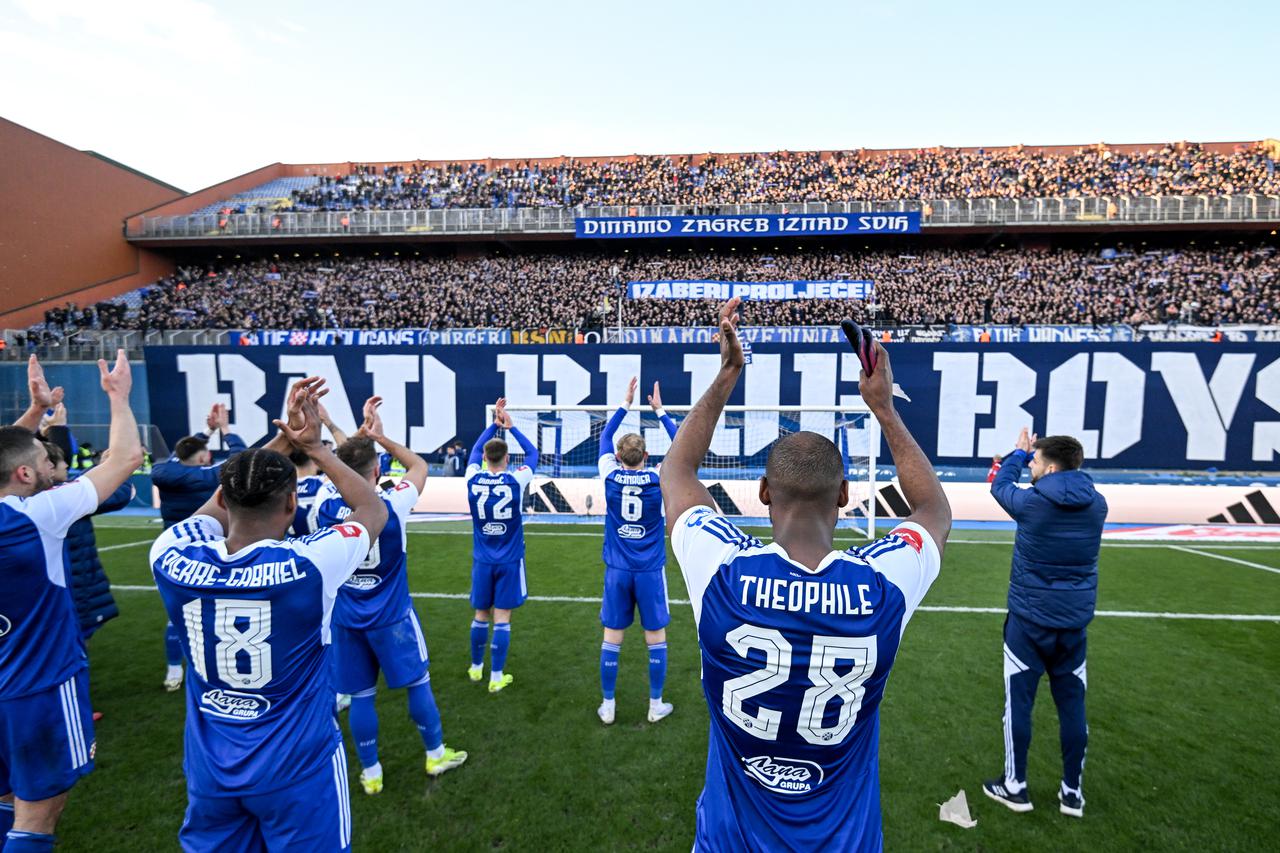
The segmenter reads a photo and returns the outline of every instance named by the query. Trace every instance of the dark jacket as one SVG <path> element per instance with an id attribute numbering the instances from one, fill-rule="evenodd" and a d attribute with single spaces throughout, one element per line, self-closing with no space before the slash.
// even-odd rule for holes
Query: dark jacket
<path id="1" fill-rule="evenodd" d="M 1008 611 L 1037 624 L 1052 628 L 1082 628 L 1092 620 L 1096 604 L 1098 555 L 1108 505 L 1088 474 L 1078 470 L 1058 472 L 1042 476 L 1030 489 L 1020 489 L 1017 484 L 1032 455 L 1018 449 L 1006 456 L 990 487 L 993 496 L 1017 523 L 1008 600 Z"/>
<path id="2" fill-rule="evenodd" d="M 199 466 L 185 465 L 173 455 L 165 461 L 154 465 L 151 474 L 153 483 L 159 491 L 161 519 L 165 528 L 189 518 L 210 498 L 219 485 L 221 461 L 211 466 Z M 228 450 L 233 454 L 245 450 L 244 441 L 234 434 L 228 434 L 223 437 Z"/>
<path id="3" fill-rule="evenodd" d="M 119 612 L 110 590 L 110 582 L 98 554 L 94 529 L 91 517 L 84 517 L 73 523 L 64 542 L 64 559 L 68 570 L 69 586 L 75 606 L 83 639 L 87 638 L 107 621 L 118 616 Z M 95 514 L 113 512 L 126 506 L 133 499 L 135 489 L 131 483 L 126 482 L 98 506 Z"/>

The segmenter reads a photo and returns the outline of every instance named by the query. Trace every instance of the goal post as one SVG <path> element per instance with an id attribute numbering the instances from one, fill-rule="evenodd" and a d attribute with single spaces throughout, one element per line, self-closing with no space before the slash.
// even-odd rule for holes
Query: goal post
<path id="1" fill-rule="evenodd" d="M 744 523 L 764 523 L 768 510 L 758 499 L 758 484 L 770 449 L 779 438 L 798 431 L 813 431 L 832 440 L 842 455 L 849 488 L 849 504 L 840 510 L 838 527 L 858 530 L 873 539 L 876 520 L 876 467 L 880 436 L 878 423 L 864 404 L 839 406 L 726 406 L 698 472 L 722 513 Z M 536 515 L 599 516 L 604 512 L 603 489 L 598 472 L 600 438 L 616 406 L 507 405 L 514 425 L 539 448 L 539 462 L 534 484 L 525 499 L 525 511 Z M 644 437 L 650 465 L 660 465 L 671 443 L 665 429 L 649 406 L 633 406 L 624 418 L 613 439 L 635 432 Z M 678 426 L 692 406 L 664 406 L 664 410 Z M 512 464 L 522 464 L 524 456 L 516 442 L 510 441 Z M 486 405 L 486 422 L 492 422 L 494 406 Z"/>

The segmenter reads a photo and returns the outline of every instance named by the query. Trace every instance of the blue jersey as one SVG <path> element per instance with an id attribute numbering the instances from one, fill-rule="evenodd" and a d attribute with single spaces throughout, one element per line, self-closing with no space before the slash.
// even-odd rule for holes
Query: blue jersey
<path id="1" fill-rule="evenodd" d="M 660 490 L 658 470 L 651 468 L 637 470 L 622 468 L 614 452 L 614 436 L 627 411 L 625 407 L 619 407 L 607 423 L 600 439 L 599 473 L 604 481 L 605 497 L 605 532 L 602 557 L 606 567 L 635 571 L 655 571 L 665 569 L 665 514 Z M 660 418 L 670 437 L 674 437 L 677 427 L 664 413 Z"/>
<path id="2" fill-rule="evenodd" d="M 98 508 L 97 490 L 89 479 L 82 478 L 24 499 L 13 495 L 0 498 L 0 694 L 0 699 L 11 699 L 39 692 L 64 682 L 87 665 L 76 612 L 68 586 L 68 570 L 64 558 L 64 540 L 71 525 Z"/>
<path id="3" fill-rule="evenodd" d="M 294 522 L 291 528 L 292 536 L 304 536 L 314 531 L 316 527 L 312 516 L 317 497 L 327 481 L 323 475 L 313 475 L 298 478 L 296 491 L 297 503 Z"/>
<path id="4" fill-rule="evenodd" d="M 705 787 L 697 806 L 697 850 L 879 850 L 882 846 L 878 767 L 878 709 L 905 625 L 939 571 L 939 553 L 926 530 L 907 522 L 886 537 L 858 550 L 830 553 L 815 571 L 791 560 L 779 544 L 762 545 L 706 506 L 686 510 L 673 529 L 672 544 L 688 587 L 698 627 L 704 692 L 711 718 Z"/>
<path id="5" fill-rule="evenodd" d="M 477 464 L 468 467 L 466 484 L 468 500 L 473 523 L 473 557 L 475 561 L 492 564 L 514 564 L 523 559 L 525 551 L 522 520 L 522 501 L 524 489 L 532 482 L 533 472 L 528 466 L 523 466 L 494 473 L 485 471 Z"/>
<path id="6" fill-rule="evenodd" d="M 354 629 L 374 629 L 400 621 L 411 604 L 407 583 L 406 522 L 418 498 L 418 491 L 412 483 L 403 481 L 382 496 L 389 512 L 387 522 L 381 534 L 372 545 L 366 558 L 340 589 L 333 613 L 333 624 Z M 341 523 L 351 512 L 333 485 L 329 484 L 320 492 L 313 517 L 317 530 Z"/>
<path id="7" fill-rule="evenodd" d="M 338 589 L 367 555 L 370 539 L 364 526 L 351 523 L 329 528 L 300 539 L 262 540 L 229 554 L 221 525 L 209 516 L 195 516 L 165 531 L 151 548 L 150 563 L 170 621 L 178 627 L 188 664 L 184 770 L 192 796 L 255 796 L 284 788 L 331 763 L 340 736 L 334 720 L 329 661 L 330 617 Z"/>
<path id="8" fill-rule="evenodd" d="M 168 527 L 192 515 L 210 498 L 219 485 L 222 462 L 207 466 L 185 465 L 173 455 L 166 460 L 155 464 L 152 469 L 151 476 L 159 494 L 162 523 Z M 223 438 L 227 449 L 232 454 L 245 450 L 245 444 L 239 436 L 227 433 Z M 196 437 L 206 438 L 205 434 L 197 432 Z"/>

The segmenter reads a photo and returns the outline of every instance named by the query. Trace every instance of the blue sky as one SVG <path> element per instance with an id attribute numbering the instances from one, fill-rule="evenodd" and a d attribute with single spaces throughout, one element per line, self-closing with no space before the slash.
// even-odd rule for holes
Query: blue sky
<path id="1" fill-rule="evenodd" d="M 1253 139 L 1280 135 L 1280 102 L 1273 63 L 1280 36 L 1280 2 L 972 2 L 853 0 L 845 2 L 504 2 L 301 2 L 297 0 L 0 0 L 0 115 L 79 148 L 93 149 L 190 191 L 277 160 L 288 162 L 839 148 Z"/>

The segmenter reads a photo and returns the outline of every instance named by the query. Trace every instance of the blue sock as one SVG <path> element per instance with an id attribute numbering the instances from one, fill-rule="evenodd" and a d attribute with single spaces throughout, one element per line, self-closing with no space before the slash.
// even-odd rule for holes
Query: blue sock
<path id="1" fill-rule="evenodd" d="M 181 664 L 183 659 L 180 637 L 177 627 L 171 623 L 167 623 L 165 630 L 165 648 L 167 663 L 170 666 L 177 666 Z"/>
<path id="2" fill-rule="evenodd" d="M 488 641 L 488 635 L 489 623 L 477 620 L 472 620 L 470 633 L 471 655 L 472 666 L 478 667 L 483 665 L 484 661 L 485 647 Z"/>
<path id="3" fill-rule="evenodd" d="M 510 638 L 510 623 L 494 624 L 491 651 L 491 672 L 503 672 L 509 648 Z"/>
<path id="4" fill-rule="evenodd" d="M 357 754 L 362 766 L 368 768 L 378 763 L 378 721 L 375 704 L 375 690 L 372 689 L 353 694 L 349 711 L 349 723 L 352 736 L 355 741 Z"/>
<path id="5" fill-rule="evenodd" d="M 8 853 L 48 853 L 54 849 L 55 836 L 51 834 L 34 833 L 9 829 L 2 849 Z"/>
<path id="6" fill-rule="evenodd" d="M 661 699 L 664 685 L 667 667 L 667 646 L 666 642 L 648 645 L 649 663 L 650 697 L 654 700 Z"/>
<path id="7" fill-rule="evenodd" d="M 600 673 L 603 699 L 610 700 L 615 699 L 615 691 L 618 672 L 620 645 L 602 641 L 600 660 Z"/>
<path id="8" fill-rule="evenodd" d="M 441 719 L 430 684 L 429 678 L 418 684 L 412 685 L 407 689 L 410 715 L 419 729 L 426 750 L 435 750 L 443 746 L 443 740 Z"/>
<path id="9" fill-rule="evenodd" d="M 14 820 L 14 804 L 11 802 L 0 802 L 0 850 L 4 849 L 4 838 L 8 831 L 13 828 Z"/>

